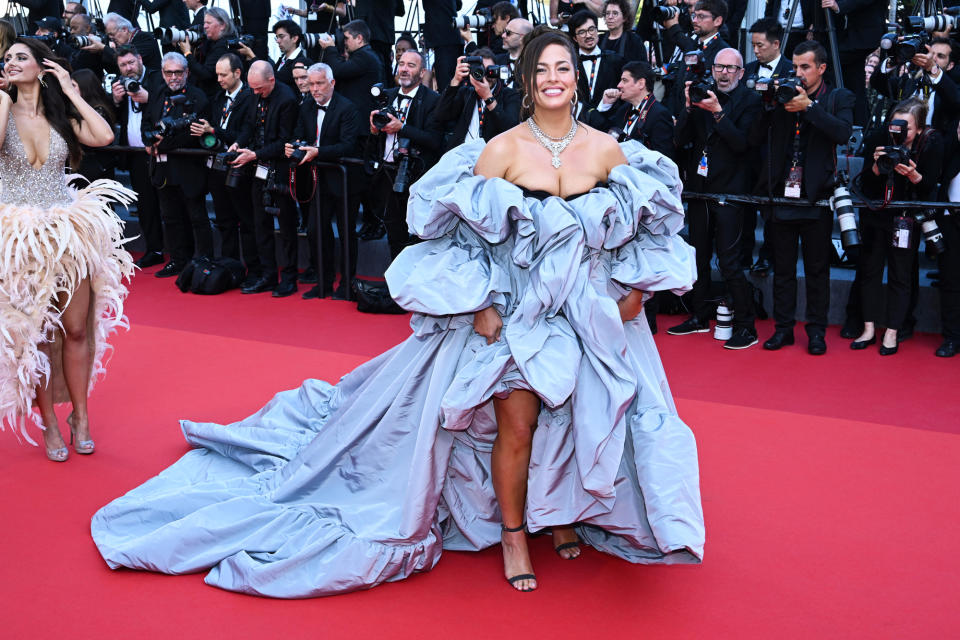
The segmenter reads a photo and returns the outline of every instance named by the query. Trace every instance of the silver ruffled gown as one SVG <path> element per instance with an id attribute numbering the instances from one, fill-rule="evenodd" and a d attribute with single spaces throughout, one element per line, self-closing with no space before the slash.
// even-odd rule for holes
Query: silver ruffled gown
<path id="1" fill-rule="evenodd" d="M 704 535 L 695 440 L 677 415 L 644 314 L 624 325 L 615 302 L 633 287 L 648 291 L 689 289 L 695 277 L 693 250 L 677 236 L 683 220 L 675 165 L 633 142 L 622 145 L 631 165 L 612 170 L 608 184 L 574 198 L 536 197 L 503 180 L 473 176 L 473 166 L 483 147 L 482 140 L 453 149 L 411 189 L 408 226 L 425 241 L 405 249 L 386 272 L 390 290 L 400 305 L 414 312 L 410 338 L 344 376 L 336 386 L 315 379 L 277 395 L 255 415 L 228 426 L 182 421 L 184 436 L 195 448 L 162 473 L 96 512 L 91 534 L 108 565 L 178 574 L 209 570 L 205 582 L 223 589 L 282 598 L 312 597 L 366 588 L 433 568 L 444 549 L 477 550 L 499 543 L 501 520 L 491 482 L 490 454 L 496 431 L 491 399 L 517 389 L 533 390 L 543 401 L 530 466 L 526 519 L 531 531 L 572 522 L 586 544 L 636 563 L 697 563 L 702 557 Z M 493 303 L 504 319 L 502 340 L 489 346 L 472 328 L 472 313 Z"/>

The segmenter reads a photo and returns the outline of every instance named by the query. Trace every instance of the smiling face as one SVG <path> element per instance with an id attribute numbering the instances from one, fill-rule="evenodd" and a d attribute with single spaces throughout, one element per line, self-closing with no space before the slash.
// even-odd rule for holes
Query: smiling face
<path id="1" fill-rule="evenodd" d="M 558 44 L 551 44 L 545 47 L 537 63 L 535 77 L 533 102 L 537 110 L 569 109 L 576 94 L 577 81 L 576 68 L 571 58 L 570 50 L 562 45 Z"/>
<path id="2" fill-rule="evenodd" d="M 39 62 L 34 56 L 32 52 L 25 44 L 15 43 L 9 48 L 4 56 L 5 72 L 9 81 L 15 85 L 25 85 L 36 81 L 38 77 L 43 70 Z"/>
<path id="3" fill-rule="evenodd" d="M 415 52 L 407 52 L 400 57 L 397 68 L 397 82 L 403 89 L 408 90 L 419 85 L 423 74 L 423 68 L 421 56 Z"/>

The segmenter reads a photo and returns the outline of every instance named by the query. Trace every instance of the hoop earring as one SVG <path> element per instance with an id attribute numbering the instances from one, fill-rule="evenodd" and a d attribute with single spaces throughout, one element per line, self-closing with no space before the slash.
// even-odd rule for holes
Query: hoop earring
<path id="1" fill-rule="evenodd" d="M 41 84 L 43 88 L 47 88 L 48 86 L 44 78 L 45 72 L 38 75 L 38 80 L 40 84 Z"/>
<path id="2" fill-rule="evenodd" d="M 571 114 L 575 116 L 576 114 L 578 104 L 579 102 L 578 93 L 575 89 L 574 95 L 571 100 Z"/>
<path id="3" fill-rule="evenodd" d="M 522 99 L 521 104 L 522 108 L 528 112 L 532 112 L 532 101 L 528 104 L 529 95 L 525 94 Z"/>

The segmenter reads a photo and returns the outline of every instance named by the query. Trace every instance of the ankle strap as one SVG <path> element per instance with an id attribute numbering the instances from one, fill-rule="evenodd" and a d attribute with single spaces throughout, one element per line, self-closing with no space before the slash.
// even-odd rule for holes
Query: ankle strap
<path id="1" fill-rule="evenodd" d="M 526 527 L 526 523 L 524 521 L 521 525 L 515 528 L 509 528 L 502 524 L 501 527 L 502 531 L 512 533 L 517 532 L 524 531 Z"/>

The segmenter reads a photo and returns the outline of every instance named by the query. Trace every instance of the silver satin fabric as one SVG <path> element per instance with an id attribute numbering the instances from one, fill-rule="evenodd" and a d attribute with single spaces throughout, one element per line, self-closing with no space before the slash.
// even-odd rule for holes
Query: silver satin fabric
<path id="1" fill-rule="evenodd" d="M 344 376 L 336 386 L 315 379 L 277 395 L 255 415 L 229 426 L 181 421 L 183 433 L 194 449 L 162 473 L 96 512 L 91 524 L 93 538 L 108 565 L 177 574 L 207 570 L 206 583 L 238 592 L 285 598 L 313 597 L 366 588 L 433 568 L 444 549 L 477 550 L 499 543 L 501 521 L 491 482 L 490 455 L 496 428 L 491 399 L 517 389 L 529 389 L 542 399 L 529 473 L 527 522 L 531 531 L 574 522 L 585 543 L 635 563 L 697 563 L 702 557 L 705 535 L 700 496 L 696 445 L 691 431 L 678 417 L 645 316 L 622 324 L 616 302 L 631 289 L 687 291 L 695 278 L 694 251 L 677 236 L 684 220 L 675 165 L 633 141 L 622 145 L 631 165 L 614 168 L 608 184 L 568 202 L 555 196 L 539 201 L 506 181 L 472 175 L 482 140 L 453 149 L 411 189 L 407 223 L 425 241 L 404 250 L 385 274 L 397 303 L 413 312 L 411 338 Z M 472 314 L 493 303 L 505 320 L 501 341 L 490 345 L 472 330 Z"/>

